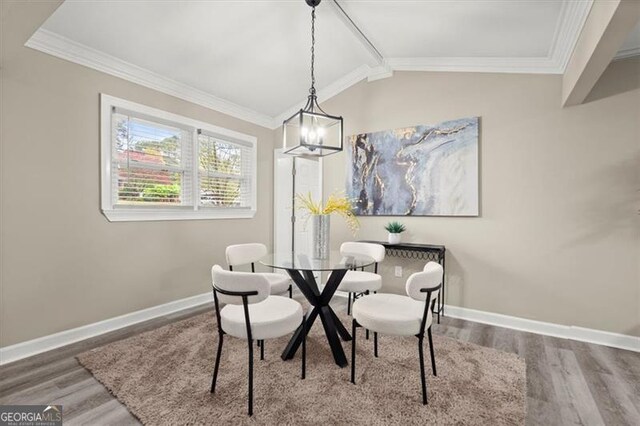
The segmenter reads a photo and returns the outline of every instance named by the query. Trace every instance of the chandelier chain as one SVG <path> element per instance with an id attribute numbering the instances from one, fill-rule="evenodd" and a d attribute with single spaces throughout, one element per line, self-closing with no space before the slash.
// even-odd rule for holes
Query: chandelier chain
<path id="1" fill-rule="evenodd" d="M 312 9 L 312 17 L 311 34 L 312 38 L 311 53 L 311 83 L 310 94 L 314 96 L 316 91 L 315 88 L 315 76 L 314 72 L 315 52 L 315 17 L 316 19 L 315 10 L 315 5 Z"/>

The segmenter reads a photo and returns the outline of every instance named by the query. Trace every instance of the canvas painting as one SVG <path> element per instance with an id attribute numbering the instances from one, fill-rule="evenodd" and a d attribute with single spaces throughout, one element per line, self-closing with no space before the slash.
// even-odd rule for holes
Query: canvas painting
<path id="1" fill-rule="evenodd" d="M 478 117 L 452 120 L 433 125 L 425 125 L 349 136 L 346 146 L 348 161 L 347 194 L 354 202 L 356 215 L 407 216 L 477 216 L 479 212 L 478 152 L 479 122 Z"/>

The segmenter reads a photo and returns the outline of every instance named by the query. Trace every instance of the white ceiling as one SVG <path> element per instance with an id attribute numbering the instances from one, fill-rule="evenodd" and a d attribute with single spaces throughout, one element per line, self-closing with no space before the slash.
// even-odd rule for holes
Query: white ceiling
<path id="1" fill-rule="evenodd" d="M 310 34 L 310 9 L 303 0 L 201 1 L 74 1 L 66 0 L 28 42 L 27 46 L 109 73 L 271 128 L 278 126 L 285 116 L 301 106 L 309 88 Z M 393 70 L 423 70 L 562 73 L 590 8 L 593 0 L 560 0 L 364 1 L 324 0 L 317 10 L 316 76 L 320 100 L 331 97 L 358 81 L 389 76 Z M 362 31 L 366 39 L 348 22 L 350 17 Z"/>
<path id="2" fill-rule="evenodd" d="M 515 1 L 412 1 L 381 1 L 375 2 L 345 1 L 343 7 L 347 13 L 355 19 L 358 25 L 385 57 L 508 57 L 545 57 L 550 51 L 562 9 L 562 0 L 535 1 Z"/>
<path id="3" fill-rule="evenodd" d="M 268 115 L 273 116 L 290 107 L 307 91 L 309 84 L 310 30 L 310 8 L 301 2 L 240 1 L 198 2 L 157 1 L 153 2 L 120 2 L 112 1 L 90 2 L 72 2 L 66 1 L 44 24 L 45 29 L 161 75 Z M 371 63 L 371 59 L 364 48 L 338 19 L 330 8 L 322 7 L 317 10 L 318 25 L 317 72 L 319 85 L 336 80 L 364 63 Z"/>

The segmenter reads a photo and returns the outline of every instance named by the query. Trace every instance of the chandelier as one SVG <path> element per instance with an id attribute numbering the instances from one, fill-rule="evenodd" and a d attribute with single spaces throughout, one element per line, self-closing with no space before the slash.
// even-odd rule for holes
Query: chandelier
<path id="1" fill-rule="evenodd" d="M 311 17 L 311 85 L 306 105 L 292 116 L 283 122 L 283 144 L 284 152 L 293 155 L 312 157 L 323 157 L 343 150 L 343 117 L 326 114 L 318 104 L 315 86 L 315 72 L 314 68 L 315 56 L 315 10 L 322 0 L 304 0 L 312 8 Z"/>

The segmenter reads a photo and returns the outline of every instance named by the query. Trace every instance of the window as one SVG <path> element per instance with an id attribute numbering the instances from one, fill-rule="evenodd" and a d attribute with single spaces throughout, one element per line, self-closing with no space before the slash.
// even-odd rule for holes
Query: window
<path id="1" fill-rule="evenodd" d="M 199 196 L 199 205 L 206 207 L 243 207 L 249 205 L 252 195 L 252 185 L 250 180 L 252 165 L 251 145 L 225 141 L 214 135 L 200 131 L 198 135 L 198 161 L 199 165 L 198 176 L 200 185 Z"/>
<path id="2" fill-rule="evenodd" d="M 254 216 L 256 211 L 256 138 L 120 99 L 102 94 L 101 98 L 102 192 L 102 210 L 110 221 L 204 219 L 219 218 L 249 218 Z"/>

